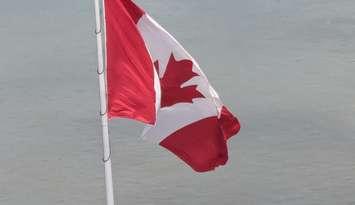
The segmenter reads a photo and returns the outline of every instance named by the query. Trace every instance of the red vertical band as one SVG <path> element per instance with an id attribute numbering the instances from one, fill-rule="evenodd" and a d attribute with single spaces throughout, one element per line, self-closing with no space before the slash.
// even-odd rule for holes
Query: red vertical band
<path id="1" fill-rule="evenodd" d="M 109 118 L 116 117 L 122 117 L 129 118 L 152 124 L 155 122 L 156 115 L 155 106 L 154 76 L 153 73 L 153 64 L 144 42 L 135 24 L 144 12 L 128 0 L 105 0 L 106 39 L 107 59 L 107 76 L 108 98 L 108 112 Z"/>

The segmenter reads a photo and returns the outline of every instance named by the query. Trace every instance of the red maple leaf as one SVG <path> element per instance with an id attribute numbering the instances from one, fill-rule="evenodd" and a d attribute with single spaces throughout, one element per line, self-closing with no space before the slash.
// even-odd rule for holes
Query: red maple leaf
<path id="1" fill-rule="evenodd" d="M 171 54 L 164 76 L 160 79 L 161 89 L 161 107 L 166 107 L 171 106 L 177 103 L 187 102 L 192 103 L 192 99 L 197 98 L 205 98 L 197 89 L 197 85 L 193 85 L 184 87 L 181 87 L 181 85 L 199 74 L 192 72 L 193 65 L 193 61 L 185 59 L 177 62 L 173 54 Z M 159 74 L 159 63 L 157 60 L 154 64 Z"/>

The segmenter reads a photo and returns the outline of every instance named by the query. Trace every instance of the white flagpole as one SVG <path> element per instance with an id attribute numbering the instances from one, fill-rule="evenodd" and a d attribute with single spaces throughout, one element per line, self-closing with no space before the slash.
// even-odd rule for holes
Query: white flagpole
<path id="1" fill-rule="evenodd" d="M 105 170 L 106 197 L 107 205 L 114 205 L 113 183 L 112 176 L 112 171 L 111 154 L 109 138 L 108 129 L 107 101 L 106 97 L 106 87 L 104 69 L 103 47 L 102 32 L 101 24 L 100 5 L 99 0 L 95 0 L 95 7 L 96 27 L 95 34 L 96 32 L 97 42 L 98 66 L 97 73 L 98 71 L 99 79 L 100 103 L 100 112 L 102 128 L 102 134 L 104 150 L 104 156 L 103 158 Z"/>

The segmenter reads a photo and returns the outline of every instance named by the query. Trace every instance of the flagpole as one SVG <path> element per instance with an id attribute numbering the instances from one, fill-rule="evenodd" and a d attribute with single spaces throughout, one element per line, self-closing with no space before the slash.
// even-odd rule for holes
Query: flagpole
<path id="1" fill-rule="evenodd" d="M 104 70 L 103 46 L 103 41 L 101 24 L 100 5 L 99 0 L 95 0 L 95 7 L 96 27 L 95 34 L 96 32 L 97 42 L 98 66 L 97 72 L 99 79 L 100 103 L 100 113 L 102 128 L 102 134 L 104 155 L 103 159 L 105 171 L 106 198 L 107 205 L 114 205 L 113 183 L 112 174 L 112 169 L 111 154 L 109 138 L 108 127 L 108 121 L 106 91 L 106 84 Z"/>

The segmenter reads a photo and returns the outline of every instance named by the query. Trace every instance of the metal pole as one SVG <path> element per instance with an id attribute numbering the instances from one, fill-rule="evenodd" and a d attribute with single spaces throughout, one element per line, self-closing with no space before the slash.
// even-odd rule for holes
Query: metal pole
<path id="1" fill-rule="evenodd" d="M 95 0 L 95 6 L 96 28 L 97 45 L 98 63 L 98 67 L 97 72 L 99 76 L 100 104 L 100 113 L 102 128 L 102 134 L 104 150 L 104 156 L 103 158 L 105 170 L 106 197 L 107 205 L 114 205 L 113 183 L 112 176 L 112 171 L 111 154 L 109 138 L 108 129 L 107 101 L 106 97 L 106 87 L 104 69 L 103 47 L 102 32 L 101 24 L 100 5 L 99 0 Z"/>

